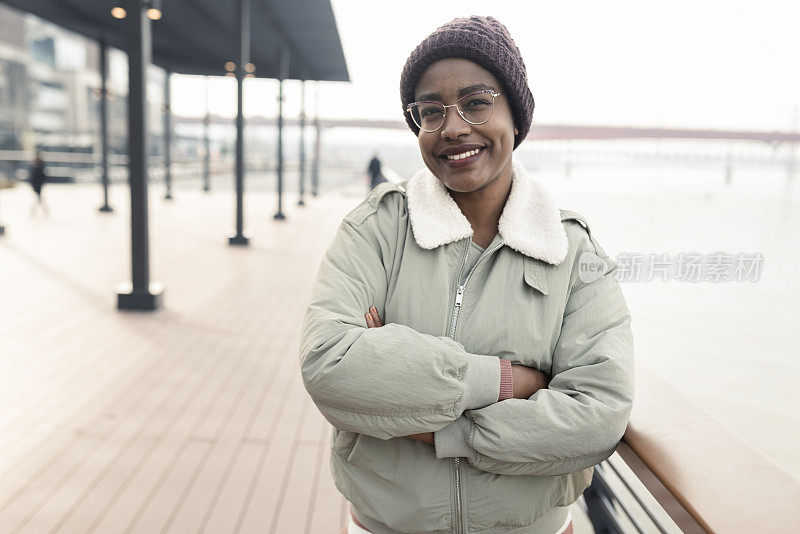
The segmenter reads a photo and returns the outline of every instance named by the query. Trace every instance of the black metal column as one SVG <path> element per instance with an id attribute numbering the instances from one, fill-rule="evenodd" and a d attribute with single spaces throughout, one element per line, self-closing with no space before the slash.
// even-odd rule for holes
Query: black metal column
<path id="1" fill-rule="evenodd" d="M 1 223 L 0 225 L 0 236 L 3 236 L 5 233 L 5 228 Z"/>
<path id="2" fill-rule="evenodd" d="M 283 103 L 284 99 L 283 94 L 284 81 L 288 74 L 288 51 L 285 45 L 281 43 L 280 56 L 279 89 L 278 104 L 278 115 L 277 126 L 278 130 L 277 145 L 277 211 L 273 218 L 277 220 L 283 220 L 286 218 L 282 211 L 283 168 Z"/>
<path id="3" fill-rule="evenodd" d="M 306 122 L 305 107 L 305 80 L 301 80 L 301 94 L 300 125 L 300 141 L 299 164 L 299 196 L 298 205 L 302 206 L 306 204 L 304 203 L 305 183 L 305 126 Z"/>
<path id="4" fill-rule="evenodd" d="M 245 165 L 244 144 L 243 90 L 243 84 L 245 77 L 245 65 L 249 62 L 250 50 L 250 0 L 238 0 L 239 12 L 237 18 L 238 23 L 239 51 L 239 56 L 236 68 L 237 93 L 236 140 L 236 228 L 235 233 L 229 236 L 229 245 L 249 245 L 249 237 L 243 233 L 243 205 Z"/>
<path id="5" fill-rule="evenodd" d="M 125 0 L 125 5 L 128 15 L 125 21 L 128 37 L 129 88 L 128 103 L 129 137 L 128 147 L 131 208 L 132 281 L 121 285 L 117 292 L 119 309 L 140 310 L 155 310 L 162 306 L 163 289 L 160 283 L 150 281 L 149 262 L 147 181 L 148 183 L 148 127 L 146 103 L 146 82 L 147 68 L 150 63 L 152 50 L 152 41 L 150 19 L 146 16 L 144 3 L 140 0 Z"/>
<path id="6" fill-rule="evenodd" d="M 208 85 L 208 77 L 205 77 L 205 114 L 203 123 L 204 127 L 204 135 L 203 139 L 204 147 L 204 180 L 203 191 L 210 191 L 210 122 L 209 102 Z"/>
<path id="7" fill-rule="evenodd" d="M 100 108 L 101 150 L 101 178 L 103 187 L 104 203 L 99 209 L 100 212 L 113 212 L 113 208 L 108 203 L 109 196 L 108 192 L 109 186 L 108 163 L 109 150 L 108 149 L 108 115 L 107 111 L 108 93 L 107 85 L 108 71 L 107 44 L 104 42 L 100 42 L 100 64 L 101 86 Z"/>
<path id="8" fill-rule="evenodd" d="M 316 83 L 315 100 L 315 117 L 314 121 L 315 131 L 314 156 L 312 166 L 311 183 L 312 189 L 311 193 L 315 198 L 318 194 L 319 172 L 320 146 L 321 146 L 321 132 L 319 116 L 319 82 Z"/>
<path id="9" fill-rule="evenodd" d="M 171 82 L 170 84 L 171 75 L 170 70 L 165 70 L 164 95 L 164 169 L 165 175 L 164 175 L 166 191 L 165 196 L 165 200 L 172 200 L 172 179 L 171 142 L 172 138 L 171 109 Z"/>

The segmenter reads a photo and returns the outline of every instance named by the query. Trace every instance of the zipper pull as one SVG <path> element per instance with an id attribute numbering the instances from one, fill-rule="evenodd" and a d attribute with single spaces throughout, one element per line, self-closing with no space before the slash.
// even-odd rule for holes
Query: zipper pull
<path id="1" fill-rule="evenodd" d="M 462 285 L 458 287 L 455 304 L 456 307 L 460 307 L 462 303 L 464 290 L 464 286 Z"/>

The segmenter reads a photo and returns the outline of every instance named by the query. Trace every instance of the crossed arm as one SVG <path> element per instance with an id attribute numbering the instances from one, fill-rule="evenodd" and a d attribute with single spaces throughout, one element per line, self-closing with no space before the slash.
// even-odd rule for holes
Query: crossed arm
<path id="1" fill-rule="evenodd" d="M 526 399 L 530 397 L 539 390 L 546 388 L 549 381 L 548 376 L 538 370 L 520 365 L 512 364 L 513 399 Z M 369 311 L 365 315 L 366 323 L 368 328 L 378 328 L 384 326 L 383 322 L 375 306 L 371 306 Z M 411 434 L 406 437 L 434 445 L 434 432 L 423 432 L 425 433 Z"/>
<path id="2" fill-rule="evenodd" d="M 574 262 L 560 333 L 553 351 L 551 375 L 529 380 L 539 372 L 520 366 L 512 367 L 512 388 L 508 388 L 508 364 L 483 355 L 472 354 L 448 337 L 425 334 L 398 323 L 383 324 L 373 307 L 365 325 L 363 310 L 373 303 L 379 310 L 387 293 L 387 262 L 393 262 L 391 239 L 368 225 L 379 225 L 380 220 L 368 219 L 358 226 L 346 221 L 323 259 L 303 324 L 300 351 L 300 364 L 304 385 L 322 414 L 336 428 L 384 439 L 408 436 L 431 443 L 430 428 L 434 428 L 437 457 L 464 456 L 474 468 L 503 475 L 556 475 L 572 473 L 592 466 L 610 456 L 624 432 L 633 402 L 633 344 L 629 312 L 615 276 L 616 263 L 604 253 L 581 227 L 569 229 L 575 234 L 578 255 L 595 250 L 607 265 L 604 274 L 588 282 L 579 277 L 579 261 Z M 486 376 L 501 377 L 505 401 L 498 402 L 498 390 L 486 383 Z"/>

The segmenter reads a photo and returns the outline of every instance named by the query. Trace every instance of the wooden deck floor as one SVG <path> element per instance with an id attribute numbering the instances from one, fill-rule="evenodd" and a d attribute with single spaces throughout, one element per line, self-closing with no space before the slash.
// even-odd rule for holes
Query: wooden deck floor
<path id="1" fill-rule="evenodd" d="M 31 193 L 24 183 L 0 193 L 0 219 L 8 234 L 0 240 L 0 533 L 92 532 L 103 533 L 211 532 L 336 533 L 346 518 L 345 502 L 332 483 L 328 465 L 329 428 L 304 391 L 297 367 L 297 346 L 302 314 L 320 257 L 342 216 L 359 198 L 334 196 L 316 198 L 302 211 L 287 194 L 285 223 L 274 223 L 275 197 L 267 193 L 248 194 L 245 216 L 253 241 L 248 249 L 229 248 L 225 235 L 234 220 L 232 194 L 177 191 L 173 203 L 163 202 L 161 188 L 151 188 L 151 279 L 165 284 L 164 309 L 154 313 L 115 311 L 114 286 L 130 277 L 128 194 L 124 188 L 112 189 L 113 215 L 97 213 L 101 195 L 97 187 L 53 185 L 44 189 L 52 214 L 30 216 Z"/>
<path id="2" fill-rule="evenodd" d="M 297 208 L 294 195 L 285 195 L 284 208 L 288 221 L 274 222 L 275 196 L 264 192 L 247 193 L 244 224 L 253 239 L 247 249 L 227 246 L 227 233 L 234 220 L 234 198 L 232 193 L 177 190 L 173 202 L 162 201 L 162 187 L 150 187 L 151 280 L 165 284 L 164 308 L 156 312 L 118 312 L 114 288 L 130 277 L 130 242 L 127 188 L 119 186 L 110 190 L 114 215 L 97 213 L 102 194 L 97 186 L 50 185 L 44 189 L 51 215 L 31 215 L 32 193 L 25 183 L 0 192 L 0 224 L 6 225 L 6 235 L 0 239 L 0 531 L 4 533 L 338 533 L 348 517 L 347 503 L 332 483 L 328 461 L 330 428 L 304 391 L 298 368 L 299 329 L 319 260 L 341 219 L 365 194 L 357 184 L 309 201 L 305 208 Z M 572 506 L 576 532 L 593 532 L 578 504 Z"/>

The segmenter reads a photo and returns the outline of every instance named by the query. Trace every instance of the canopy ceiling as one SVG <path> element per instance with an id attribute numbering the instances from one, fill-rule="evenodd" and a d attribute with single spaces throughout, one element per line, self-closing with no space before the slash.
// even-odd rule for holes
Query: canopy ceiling
<path id="1" fill-rule="evenodd" d="M 251 0 L 251 62 L 255 64 L 255 76 L 265 78 L 279 78 L 280 42 L 288 44 L 289 61 L 288 78 L 327 81 L 349 81 L 347 67 L 330 0 Z M 231 0 L 161 0 L 162 19 L 152 22 L 153 40 L 153 63 L 176 73 L 206 75 L 225 75 L 225 62 L 236 61 L 238 54 L 236 28 L 238 2 Z M 122 5 L 122 0 L 2 0 L 2 2 L 99 41 L 104 40 L 111 46 L 125 50 L 124 21 L 110 16 L 111 8 Z"/>

